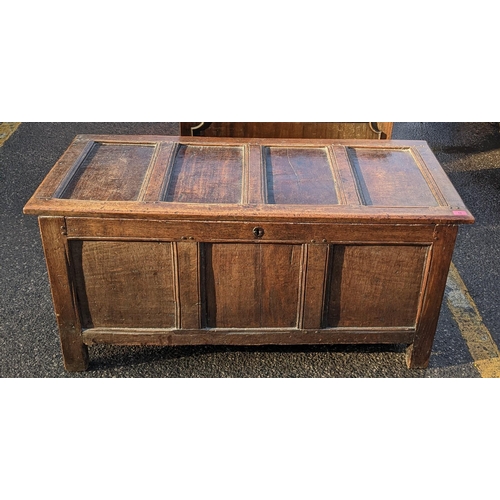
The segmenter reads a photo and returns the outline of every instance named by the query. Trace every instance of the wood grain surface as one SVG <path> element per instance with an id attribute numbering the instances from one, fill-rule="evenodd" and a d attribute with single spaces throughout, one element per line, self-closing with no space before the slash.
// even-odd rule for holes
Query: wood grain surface
<path id="1" fill-rule="evenodd" d="M 284 327 L 295 328 L 297 324 L 297 307 L 300 275 L 301 245 L 247 244 L 206 244 L 205 267 L 205 275 L 207 311 L 207 326 L 215 328 L 239 328 Z"/>
<path id="2" fill-rule="evenodd" d="M 174 327 L 176 314 L 175 303 L 172 245 L 167 243 L 104 241 L 71 241 L 71 249 L 75 272 L 75 278 L 83 324 L 84 328 L 99 327 Z"/>
<path id="3" fill-rule="evenodd" d="M 428 250 L 426 246 L 382 245 L 339 245 L 333 247 L 332 270 L 330 280 L 327 325 L 331 327 L 415 327 L 424 274 L 424 267 Z"/>
<path id="4" fill-rule="evenodd" d="M 331 167 L 328 160 L 326 148 L 290 148 L 266 147 L 265 152 L 267 191 L 267 203 L 279 204 L 322 205 L 333 205 L 338 204 L 335 185 Z"/>
<path id="5" fill-rule="evenodd" d="M 429 185 L 411 154 L 411 150 L 355 148 L 349 147 L 347 152 L 356 180 L 362 203 L 366 205 L 383 206 L 413 206 L 430 207 L 439 205 Z"/>
<path id="6" fill-rule="evenodd" d="M 103 144 L 95 143 L 71 178 L 67 186 L 59 197 L 77 200 L 96 200 L 131 201 L 137 199 L 154 151 L 154 146 L 123 144 Z"/>
<path id="7" fill-rule="evenodd" d="M 178 150 L 164 201 L 175 202 L 206 203 L 238 203 L 241 199 L 243 170 L 243 147 L 236 147 L 181 145 Z"/>

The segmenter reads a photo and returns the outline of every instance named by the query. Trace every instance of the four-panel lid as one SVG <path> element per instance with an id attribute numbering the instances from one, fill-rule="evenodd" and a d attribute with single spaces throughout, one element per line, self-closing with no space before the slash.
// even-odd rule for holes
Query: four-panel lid
<path id="1" fill-rule="evenodd" d="M 316 140 L 306 139 L 250 139 L 156 136 L 105 136 L 79 135 L 49 173 L 23 210 L 26 214 L 46 215 L 215 220 L 283 220 L 348 221 L 367 220 L 392 222 L 473 223 L 473 218 L 425 141 Z"/>

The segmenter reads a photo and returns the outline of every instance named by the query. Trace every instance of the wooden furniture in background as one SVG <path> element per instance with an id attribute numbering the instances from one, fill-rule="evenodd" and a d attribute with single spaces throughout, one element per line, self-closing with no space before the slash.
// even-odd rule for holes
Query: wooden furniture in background
<path id="1" fill-rule="evenodd" d="M 212 344 L 250 345 L 406 343 L 408 367 L 427 367 L 459 223 L 474 221 L 425 141 L 261 139 L 142 136 L 80 136 L 76 138 L 39 187 L 23 211 L 38 216 L 66 369 L 73 371 L 87 369 L 88 347 L 98 343 L 137 345 L 179 345 Z"/>
<path id="2" fill-rule="evenodd" d="M 184 136 L 227 137 L 268 138 L 297 138 L 320 139 L 391 139 L 393 122 L 180 122 L 180 133 Z"/>

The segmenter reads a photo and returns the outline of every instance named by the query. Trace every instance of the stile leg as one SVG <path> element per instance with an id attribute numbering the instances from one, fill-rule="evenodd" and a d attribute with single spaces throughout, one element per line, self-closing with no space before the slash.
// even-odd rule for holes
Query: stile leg
<path id="1" fill-rule="evenodd" d="M 80 319 L 78 314 L 75 290 L 71 275 L 70 260 L 67 241 L 65 234 L 65 224 L 64 217 L 39 217 L 39 223 L 42 241 L 51 288 L 54 308 L 59 331 L 64 364 L 67 371 L 85 371 L 88 366 L 88 349 L 82 340 Z"/>
<path id="2" fill-rule="evenodd" d="M 438 225 L 434 233 L 434 243 L 431 252 L 431 259 L 429 272 L 430 278 L 426 288 L 414 341 L 408 348 L 406 354 L 406 360 L 408 368 L 427 368 L 431 352 L 444 294 L 448 272 L 452 257 L 458 226 L 454 225 Z"/>

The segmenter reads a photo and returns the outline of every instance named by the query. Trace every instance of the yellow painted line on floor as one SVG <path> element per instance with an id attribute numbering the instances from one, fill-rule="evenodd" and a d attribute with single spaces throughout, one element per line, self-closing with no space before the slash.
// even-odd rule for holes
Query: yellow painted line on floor
<path id="1" fill-rule="evenodd" d="M 0 147 L 3 145 L 19 126 L 21 122 L 0 122 Z"/>
<path id="2" fill-rule="evenodd" d="M 446 290 L 446 294 L 447 304 L 458 326 L 472 356 L 475 366 L 483 378 L 500 378 L 500 352 L 488 329 L 484 324 L 480 314 L 462 279 L 453 263 L 452 263 L 449 271 Z"/>

